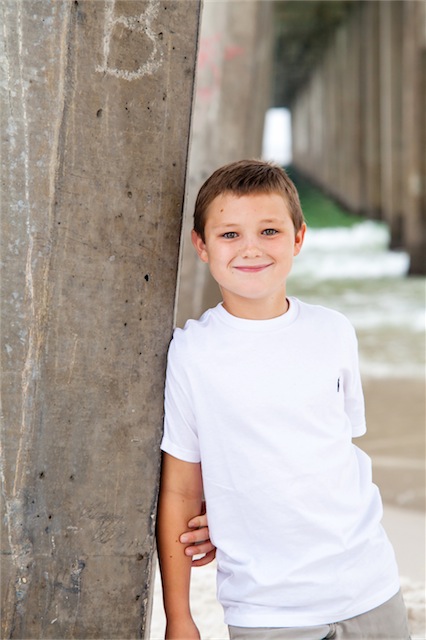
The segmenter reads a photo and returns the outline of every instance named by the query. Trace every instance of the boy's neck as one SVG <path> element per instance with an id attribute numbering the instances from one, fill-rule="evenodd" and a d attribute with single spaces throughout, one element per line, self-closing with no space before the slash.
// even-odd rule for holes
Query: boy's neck
<path id="1" fill-rule="evenodd" d="M 282 297 L 278 300 L 253 300 L 245 298 L 239 299 L 232 298 L 231 301 L 228 296 L 223 295 L 223 308 L 232 315 L 243 319 L 256 320 L 266 320 L 278 317 L 286 313 L 290 306 L 287 297 Z"/>

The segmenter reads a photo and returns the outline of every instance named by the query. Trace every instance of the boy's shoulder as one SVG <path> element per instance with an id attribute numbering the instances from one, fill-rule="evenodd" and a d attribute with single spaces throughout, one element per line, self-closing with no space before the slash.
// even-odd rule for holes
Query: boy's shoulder
<path id="1" fill-rule="evenodd" d="M 217 307 L 206 310 L 199 319 L 188 319 L 183 328 L 175 327 L 173 334 L 173 338 L 171 344 L 171 348 L 178 351 L 187 350 L 195 348 L 196 349 L 199 342 L 205 340 L 206 331 L 210 329 L 214 318 L 217 313 Z"/>
<path id="2" fill-rule="evenodd" d="M 182 340 L 186 336 L 194 333 L 201 332 L 205 332 L 206 328 L 207 330 L 211 324 L 213 318 L 217 315 L 220 304 L 215 307 L 207 309 L 198 319 L 191 318 L 187 320 L 182 328 L 175 328 L 173 336 L 179 336 Z"/>
<path id="3" fill-rule="evenodd" d="M 314 328 L 319 339 L 322 331 L 330 332 L 343 333 L 343 335 L 351 334 L 355 334 L 355 330 L 351 322 L 346 315 L 339 311 L 322 305 L 309 303 L 297 300 L 300 310 L 299 317 L 305 324 Z"/>
<path id="4" fill-rule="evenodd" d="M 302 315 L 306 315 L 308 317 L 322 317 L 339 322 L 339 321 L 350 324 L 350 322 L 346 316 L 341 312 L 335 309 L 318 304 L 310 303 L 297 299 L 297 304 L 299 305 Z"/>

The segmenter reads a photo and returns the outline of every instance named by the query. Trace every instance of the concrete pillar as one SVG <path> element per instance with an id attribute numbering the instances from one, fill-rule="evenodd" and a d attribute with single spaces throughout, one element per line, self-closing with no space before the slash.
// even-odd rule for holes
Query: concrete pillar
<path id="1" fill-rule="evenodd" d="M 326 190 L 351 211 L 359 211 L 362 191 L 361 168 L 361 138 L 360 131 L 361 109 L 361 75 L 360 70 L 361 48 L 360 13 L 355 10 L 349 20 L 338 28 L 331 42 L 330 49 L 312 70 L 312 74 L 305 86 L 300 89 L 292 104 L 293 140 L 293 161 L 296 167 Z"/>
<path id="2" fill-rule="evenodd" d="M 426 68 L 426 1 L 408 0 L 403 5 L 402 73 L 404 80 L 404 88 L 402 96 L 402 137 L 403 141 L 402 162 L 405 172 L 403 187 L 404 224 L 403 229 L 404 244 L 410 255 L 410 270 L 413 274 L 426 272 L 426 164 L 425 160 L 426 122 L 426 88 L 425 84 Z"/>
<path id="3" fill-rule="evenodd" d="M 379 2 L 380 18 L 380 72 L 379 76 L 380 96 L 380 144 L 381 190 L 381 200 L 382 214 L 390 229 L 392 247 L 401 247 L 403 243 L 402 231 L 403 209 L 402 187 L 403 179 L 402 150 L 402 96 L 403 92 L 401 55 L 402 45 L 402 21 L 403 1 Z"/>
<path id="4" fill-rule="evenodd" d="M 335 74 L 336 90 L 336 133 L 338 144 L 335 150 L 336 159 L 335 174 L 335 180 L 331 187 L 332 193 L 334 192 L 339 200 L 344 200 L 346 191 L 347 157 L 347 132 L 345 122 L 347 114 L 346 110 L 347 104 L 345 80 L 347 76 L 347 70 L 346 66 L 348 42 L 347 41 L 347 30 L 346 25 L 343 25 L 337 30 L 335 44 L 335 60 L 336 70 Z M 329 153 L 326 149 L 325 153 Z"/>
<path id="5" fill-rule="evenodd" d="M 361 103 L 361 120 L 360 124 L 361 146 L 361 159 L 359 171 L 361 180 L 359 211 L 371 218 L 381 218 L 381 144 L 380 136 L 381 132 L 380 121 L 380 72 L 379 61 L 380 45 L 379 22 L 379 5 L 387 3 L 367 2 L 360 5 L 360 28 L 358 32 L 361 39 L 361 66 L 360 70 L 362 87 L 359 96 Z"/>
<path id="6" fill-rule="evenodd" d="M 247 157 L 260 157 L 261 151 L 264 117 L 271 100 L 272 30 L 272 3 L 268 0 L 204 0 L 201 28 L 197 76 L 197 85 L 190 155 L 188 190 L 185 208 L 177 321 L 177 325 L 182 325 L 188 317 L 197 317 L 207 308 L 220 301 L 220 294 L 215 282 L 211 278 L 207 267 L 198 260 L 190 242 L 193 208 L 197 192 L 204 180 L 220 165 Z"/>
<path id="7" fill-rule="evenodd" d="M 306 86 L 300 89 L 291 106 L 291 111 L 292 117 L 291 121 L 292 131 L 292 163 L 296 168 L 301 168 L 306 175 L 310 175 L 311 165 L 309 161 L 310 136 L 309 105 L 309 91 Z"/>
<path id="8" fill-rule="evenodd" d="M 3 520 L 1 585 L 3 638 L 148 638 L 165 356 L 172 329 L 175 288 L 200 4 L 193 0 L 105 0 L 57 0 L 53 2 L 3 0 L 2 9 L 3 34 L 1 58 L 5 76 L 2 83 L 2 263 L 2 376 L 3 410 L 1 466 Z"/>
<path id="9" fill-rule="evenodd" d="M 346 161 L 342 158 L 346 167 L 345 182 L 345 192 L 342 196 L 342 200 L 346 202 L 349 209 L 355 211 L 361 211 L 362 193 L 365 186 L 362 179 L 362 166 L 361 155 L 362 151 L 361 132 L 361 103 L 362 85 L 361 78 L 362 36 L 361 14 L 358 9 L 350 15 L 347 26 L 348 30 L 346 55 L 347 59 L 347 65 L 345 79 L 345 103 L 346 107 L 343 115 L 344 127 L 347 131 Z"/>
<path id="10" fill-rule="evenodd" d="M 324 180 L 323 185 L 329 185 L 333 183 L 338 169 L 339 160 L 337 151 L 339 146 L 339 139 L 337 127 L 338 120 L 337 95 L 338 90 L 335 77 L 336 73 L 335 69 L 334 50 L 330 47 L 324 56 L 324 72 L 323 76 L 324 80 L 324 106 L 322 114 L 324 121 L 324 127 L 325 133 L 323 141 L 321 164 L 324 166 L 323 172 Z"/>

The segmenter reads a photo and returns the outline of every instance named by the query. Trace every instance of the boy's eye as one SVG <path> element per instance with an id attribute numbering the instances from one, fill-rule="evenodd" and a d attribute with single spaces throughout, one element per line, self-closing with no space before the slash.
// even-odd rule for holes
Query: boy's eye
<path id="1" fill-rule="evenodd" d="M 236 238 L 238 234 L 235 232 L 227 232 L 223 234 L 222 237 L 226 239 L 232 239 Z"/>
<path id="2" fill-rule="evenodd" d="M 266 229 L 261 233 L 264 235 L 271 236 L 276 234 L 279 232 L 275 229 Z"/>

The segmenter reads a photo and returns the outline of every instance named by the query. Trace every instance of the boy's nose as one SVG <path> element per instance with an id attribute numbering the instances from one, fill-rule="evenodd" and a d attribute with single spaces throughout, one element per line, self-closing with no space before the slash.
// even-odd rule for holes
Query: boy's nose
<path id="1" fill-rule="evenodd" d="M 249 242 L 243 247 L 242 252 L 242 257 L 248 258 L 252 258 L 259 257 L 262 253 L 261 249 L 258 247 L 256 243 L 253 242 Z"/>

